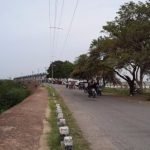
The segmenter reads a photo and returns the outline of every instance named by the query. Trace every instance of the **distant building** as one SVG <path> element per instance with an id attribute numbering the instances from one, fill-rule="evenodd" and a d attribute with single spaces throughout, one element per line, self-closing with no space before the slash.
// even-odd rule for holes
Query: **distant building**
<path id="1" fill-rule="evenodd" d="M 46 78 L 47 74 L 45 73 L 40 73 L 38 74 L 30 75 L 18 77 L 13 79 L 16 81 L 37 81 L 35 82 L 41 83 L 46 80 Z"/>

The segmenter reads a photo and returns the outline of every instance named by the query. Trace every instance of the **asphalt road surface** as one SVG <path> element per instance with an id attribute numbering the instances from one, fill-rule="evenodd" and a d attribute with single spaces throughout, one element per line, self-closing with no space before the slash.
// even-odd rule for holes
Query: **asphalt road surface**
<path id="1" fill-rule="evenodd" d="M 130 97 L 125 98 L 121 97 L 113 96 L 103 96 L 95 98 L 88 98 L 87 94 L 82 91 L 78 90 L 70 90 L 61 85 L 53 85 L 56 89 L 64 99 L 67 105 L 73 113 L 76 120 L 84 135 L 90 143 L 92 150 L 150 150 L 150 102 L 145 102 L 138 100 L 134 100 Z"/>

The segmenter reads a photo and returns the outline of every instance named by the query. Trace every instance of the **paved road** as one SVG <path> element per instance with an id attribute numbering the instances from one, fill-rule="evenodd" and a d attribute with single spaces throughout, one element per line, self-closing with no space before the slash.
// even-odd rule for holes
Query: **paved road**
<path id="1" fill-rule="evenodd" d="M 150 102 L 145 102 L 133 100 L 129 97 L 127 98 L 111 96 L 103 96 L 95 99 L 91 98 L 88 98 L 86 94 L 81 91 L 77 90 L 69 90 L 62 86 L 54 85 L 57 90 L 64 99 L 66 103 L 73 113 L 75 118 L 76 118 L 77 122 L 87 139 L 91 144 L 92 150 L 150 150 Z"/>

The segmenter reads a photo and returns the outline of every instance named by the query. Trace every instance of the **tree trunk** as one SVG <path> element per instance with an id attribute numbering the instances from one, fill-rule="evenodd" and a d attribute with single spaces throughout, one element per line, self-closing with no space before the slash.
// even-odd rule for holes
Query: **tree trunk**
<path id="1" fill-rule="evenodd" d="M 134 82 L 133 81 L 129 81 L 128 83 L 129 87 L 130 96 L 134 96 L 135 86 L 134 87 Z"/>
<path id="2" fill-rule="evenodd" d="M 129 76 L 126 76 L 126 80 L 129 86 L 129 90 L 130 94 L 129 92 L 130 96 L 134 96 L 135 88 L 135 82 L 134 84 L 135 80 L 134 76 L 132 80 Z"/>
<path id="3" fill-rule="evenodd" d="M 143 91 L 143 72 L 141 68 L 140 71 L 140 77 L 139 86 L 141 91 Z"/>
<path id="4" fill-rule="evenodd" d="M 106 85 L 106 81 L 104 77 L 103 80 L 103 85 L 101 86 L 105 87 Z"/>
<path id="5" fill-rule="evenodd" d="M 140 66 L 139 74 L 139 80 L 137 76 L 138 76 L 137 74 L 136 76 L 136 81 L 138 85 L 138 87 L 142 93 L 143 89 L 143 79 L 144 75 L 143 68 L 142 70 Z M 135 73 L 138 74 L 138 73 L 139 72 Z"/>
<path id="6" fill-rule="evenodd" d="M 133 70 L 131 74 L 133 78 L 132 80 L 128 75 L 124 75 L 124 76 L 120 74 L 120 73 L 115 70 L 114 71 L 114 72 L 128 83 L 129 87 L 130 96 L 133 96 L 135 91 L 135 87 L 136 73 L 136 67 L 133 67 Z"/>
<path id="7" fill-rule="evenodd" d="M 100 78 L 98 77 L 96 77 L 96 81 L 99 85 Z"/>

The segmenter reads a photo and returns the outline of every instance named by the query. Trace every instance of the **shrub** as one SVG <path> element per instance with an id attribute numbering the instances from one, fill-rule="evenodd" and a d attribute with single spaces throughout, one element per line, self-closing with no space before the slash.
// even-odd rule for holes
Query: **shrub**
<path id="1" fill-rule="evenodd" d="M 0 81 L 0 112 L 4 112 L 2 111 L 6 110 L 11 107 L 17 104 L 27 97 L 30 93 L 22 84 L 12 81 L 6 80 L 2 81 Z"/>

